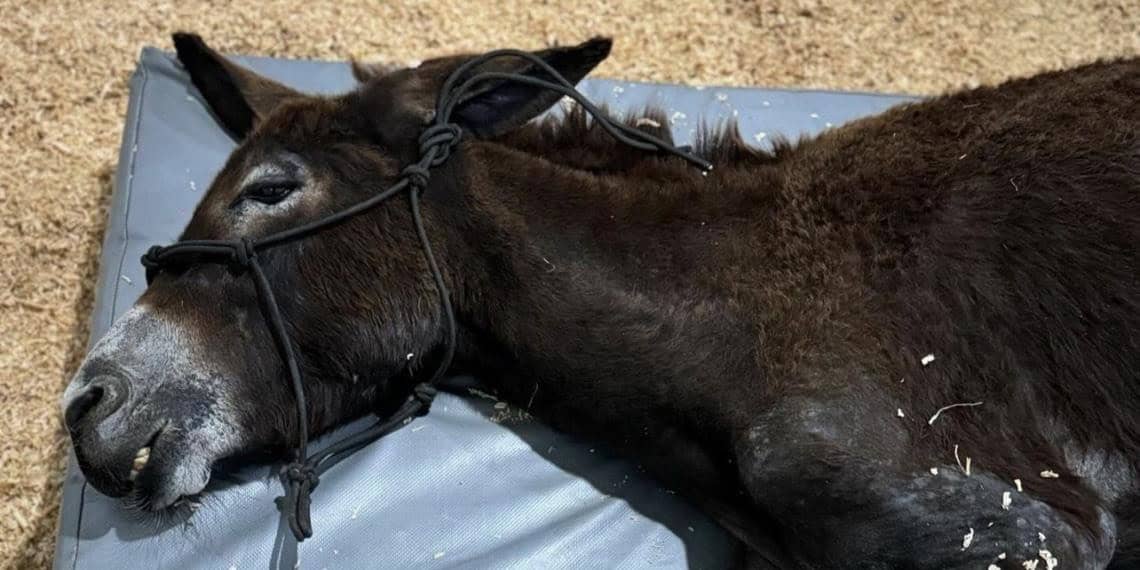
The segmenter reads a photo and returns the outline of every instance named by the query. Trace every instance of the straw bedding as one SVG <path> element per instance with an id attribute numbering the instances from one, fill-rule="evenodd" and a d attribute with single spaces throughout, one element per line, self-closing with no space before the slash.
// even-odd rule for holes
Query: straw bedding
<path id="1" fill-rule="evenodd" d="M 171 30 L 197 30 L 222 51 L 298 57 L 345 58 L 350 56 L 405 61 L 451 52 L 510 46 L 535 48 L 604 34 L 616 37 L 615 51 L 598 75 L 658 81 L 871 90 L 928 94 L 1104 57 L 1140 53 L 1140 5 L 1134 0 L 1036 1 L 1032 0 L 830 1 L 577 0 L 568 2 L 542 1 L 514 6 L 463 0 L 406 1 L 343 0 L 333 3 L 271 0 L 195 3 L 76 0 L 0 0 L 0 223 L 0 447 L 0 563 L 17 568 L 42 567 L 51 563 L 66 445 L 56 399 L 84 353 L 100 245 L 127 100 L 127 81 L 139 49 L 146 44 L 168 47 Z"/>

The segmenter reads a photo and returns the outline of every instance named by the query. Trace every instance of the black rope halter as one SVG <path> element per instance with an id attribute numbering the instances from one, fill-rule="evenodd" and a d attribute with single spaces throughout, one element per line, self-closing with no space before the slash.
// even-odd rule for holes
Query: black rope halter
<path id="1" fill-rule="evenodd" d="M 691 162 L 707 173 L 713 168 L 710 163 L 657 137 L 615 121 L 604 114 L 549 64 L 531 53 L 515 50 L 497 50 L 470 60 L 455 70 L 448 78 L 441 89 L 432 124 L 419 137 L 419 160 L 403 169 L 395 183 L 377 195 L 326 217 L 260 238 L 243 237 L 235 240 L 185 240 L 166 246 L 152 246 L 142 258 L 148 284 L 165 268 L 205 263 L 226 264 L 240 272 L 251 274 L 262 311 L 287 373 L 296 402 L 298 425 L 298 439 L 292 459 L 282 471 L 288 486 L 282 507 L 290 528 L 299 542 L 312 536 L 310 512 L 312 491 L 318 485 L 320 476 L 344 458 L 379 438 L 404 426 L 417 416 L 426 414 L 437 392 L 435 385 L 447 370 L 454 355 L 457 326 L 448 291 L 424 227 L 420 205 L 422 194 L 428 185 L 432 169 L 444 163 L 461 140 L 461 127 L 449 121 L 454 110 L 474 85 L 493 80 L 521 83 L 560 93 L 577 101 L 610 134 L 622 143 L 642 150 L 666 152 Z M 412 393 L 394 414 L 312 456 L 308 454 L 308 416 L 301 371 L 282 315 L 260 261 L 259 252 L 315 234 L 367 211 L 400 194 L 407 194 L 416 233 L 438 293 L 446 325 L 443 357 L 429 379 L 414 386 Z M 552 80 L 505 72 L 482 72 L 461 81 L 474 68 L 493 58 L 518 57 L 541 68 Z"/>

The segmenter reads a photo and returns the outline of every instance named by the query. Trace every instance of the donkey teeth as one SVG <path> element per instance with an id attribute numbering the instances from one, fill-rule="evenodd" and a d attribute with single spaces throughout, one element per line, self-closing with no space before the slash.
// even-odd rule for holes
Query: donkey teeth
<path id="1" fill-rule="evenodd" d="M 143 447 L 138 450 L 133 460 L 132 467 L 129 476 L 129 480 L 134 481 L 140 472 L 146 465 L 149 460 L 150 452 L 150 447 Z"/>

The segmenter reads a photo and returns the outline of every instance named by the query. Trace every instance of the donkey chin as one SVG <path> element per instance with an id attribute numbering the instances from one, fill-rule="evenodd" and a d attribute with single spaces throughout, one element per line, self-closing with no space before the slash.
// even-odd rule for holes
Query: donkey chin
<path id="1" fill-rule="evenodd" d="M 119 320 L 93 348 L 64 393 L 62 404 L 64 419 L 72 440 L 77 462 L 90 483 L 100 492 L 111 497 L 122 497 L 127 505 L 145 511 L 160 511 L 179 504 L 181 500 L 199 494 L 207 485 L 212 464 L 239 449 L 242 437 L 225 389 L 224 376 L 200 365 L 205 361 L 194 358 L 187 335 L 143 306 L 136 306 Z"/>

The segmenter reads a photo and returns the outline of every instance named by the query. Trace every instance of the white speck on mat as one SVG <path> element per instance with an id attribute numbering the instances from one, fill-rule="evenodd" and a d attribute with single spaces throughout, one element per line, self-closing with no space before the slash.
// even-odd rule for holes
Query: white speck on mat
<path id="1" fill-rule="evenodd" d="M 717 93 L 715 96 L 717 100 L 722 102 L 726 101 L 728 97 L 727 94 L 723 93 Z"/>
<path id="2" fill-rule="evenodd" d="M 958 160 L 964 160 L 968 155 L 969 154 L 964 154 L 960 156 L 959 155 Z"/>
<path id="3" fill-rule="evenodd" d="M 120 275 L 121 280 L 122 280 L 128 284 L 133 284 L 133 282 L 130 278 L 125 275 Z"/>
<path id="4" fill-rule="evenodd" d="M 898 408 L 896 412 L 898 418 L 905 418 L 905 415 L 901 408 Z"/>
<path id="5" fill-rule="evenodd" d="M 945 406 L 936 411 L 936 412 L 928 421 L 928 425 L 932 425 L 943 412 L 958 407 L 973 407 L 983 405 L 982 401 L 975 402 L 957 403 Z"/>
<path id="6" fill-rule="evenodd" d="M 1003 510 L 1009 510 L 1012 503 L 1012 499 L 1010 491 L 1005 491 L 1007 492 L 1003 492 L 1002 497 L 1001 505 Z"/>
<path id="7" fill-rule="evenodd" d="M 755 141 L 759 142 L 766 138 L 767 134 L 766 132 L 758 132 L 754 135 Z"/>
<path id="8" fill-rule="evenodd" d="M 1014 479 L 1014 482 L 1018 492 L 1023 492 L 1023 488 L 1021 479 Z"/>
<path id="9" fill-rule="evenodd" d="M 619 94 L 619 95 L 624 92 L 624 88 L 620 86 L 617 86 L 613 87 L 612 92 L 615 94 Z"/>
<path id="10" fill-rule="evenodd" d="M 763 107 L 768 107 L 772 104 L 770 102 L 765 100 L 761 103 Z"/>
<path id="11" fill-rule="evenodd" d="M 1038 535 L 1039 540 L 1043 543 L 1046 541 L 1046 537 L 1043 533 L 1039 532 Z"/>
<path id="12" fill-rule="evenodd" d="M 990 564 L 987 568 L 987 570 L 1001 570 L 1001 568 L 995 564 Z"/>
<path id="13" fill-rule="evenodd" d="M 414 353 L 409 352 L 406 356 L 406 360 L 409 361 L 414 357 Z"/>
<path id="14" fill-rule="evenodd" d="M 695 529 L 691 526 L 686 527 L 688 528 L 689 532 L 695 532 Z"/>
<path id="15" fill-rule="evenodd" d="M 987 524 L 987 528 L 988 528 L 992 527 L 995 523 L 991 521 Z"/>
<path id="16" fill-rule="evenodd" d="M 815 119 L 819 118 L 819 114 L 814 112 L 809 114 L 809 116 L 814 119 Z"/>
<path id="17" fill-rule="evenodd" d="M 433 556 L 434 559 L 439 559 L 443 557 L 446 553 L 443 551 L 438 551 L 440 552 L 436 552 Z"/>
<path id="18" fill-rule="evenodd" d="M 970 527 L 968 532 L 963 536 L 963 540 L 962 551 L 967 550 L 971 545 L 974 539 L 975 533 L 974 528 Z"/>
<path id="19" fill-rule="evenodd" d="M 938 475 L 939 471 L 937 467 L 933 467 L 929 470 L 932 475 Z"/>
<path id="20" fill-rule="evenodd" d="M 999 554 L 998 557 L 999 560 L 1003 560 L 1007 558 L 1007 556 L 1005 552 L 1003 552 Z"/>
<path id="21" fill-rule="evenodd" d="M 1039 562 L 1038 560 L 1027 560 L 1022 562 L 1022 566 L 1027 570 L 1036 570 Z"/>
<path id="22" fill-rule="evenodd" d="M 195 182 L 191 179 L 189 182 L 189 187 L 191 191 L 196 192 L 197 190 Z"/>
<path id="23" fill-rule="evenodd" d="M 1059 474 L 1051 470 L 1045 470 L 1040 473 L 1041 478 L 1051 478 L 1055 479 L 1060 477 Z"/>
<path id="24" fill-rule="evenodd" d="M 504 410 L 509 406 L 504 402 L 498 402 L 494 404 L 493 408 L 497 410 Z"/>
<path id="25" fill-rule="evenodd" d="M 971 468 L 972 458 L 968 456 L 966 457 L 965 468 L 965 475 L 970 476 L 971 472 Z"/>
<path id="26" fill-rule="evenodd" d="M 1043 549 L 1039 551 L 1039 556 L 1046 564 L 1047 570 L 1052 570 L 1058 566 L 1059 562 L 1056 558 L 1054 558 L 1050 551 Z"/>
<path id="27" fill-rule="evenodd" d="M 674 111 L 670 117 L 670 123 L 674 123 L 679 120 L 683 120 L 687 118 L 686 114 L 680 111 Z"/>
<path id="28" fill-rule="evenodd" d="M 697 85 L 693 87 L 696 89 L 694 90 L 701 91 L 702 91 L 706 89 L 708 87 L 704 85 Z"/>
<path id="29" fill-rule="evenodd" d="M 333 552 L 334 555 L 338 555 L 339 554 L 339 550 L 338 549 L 334 549 Z"/>
<path id="30" fill-rule="evenodd" d="M 639 127 L 646 126 L 650 126 L 656 128 L 662 127 L 658 121 L 647 117 L 640 117 L 635 121 L 635 126 Z"/>
<path id="31" fill-rule="evenodd" d="M 413 432 L 417 432 L 427 427 L 423 425 L 419 425 L 414 427 L 409 431 Z"/>
<path id="32" fill-rule="evenodd" d="M 922 366 L 926 366 L 935 361 L 935 355 L 932 353 L 926 355 L 922 357 L 921 362 Z"/>
<path id="33" fill-rule="evenodd" d="M 834 126 L 833 123 L 829 122 L 825 122 L 825 128 L 831 128 Z"/>
<path id="34" fill-rule="evenodd" d="M 229 570 L 237 570 L 237 566 L 235 565 L 231 565 L 229 568 Z"/>

